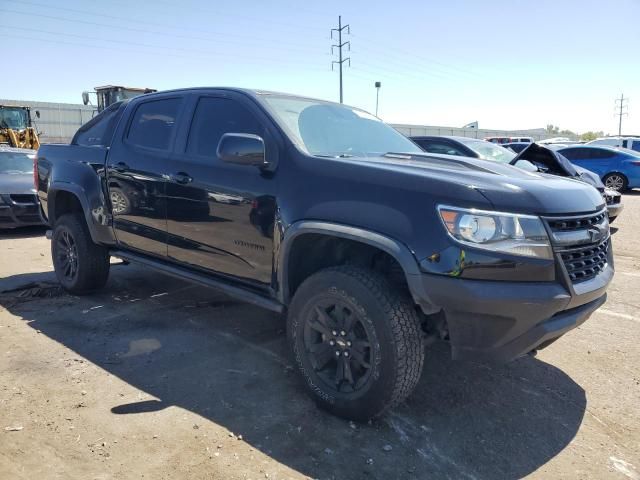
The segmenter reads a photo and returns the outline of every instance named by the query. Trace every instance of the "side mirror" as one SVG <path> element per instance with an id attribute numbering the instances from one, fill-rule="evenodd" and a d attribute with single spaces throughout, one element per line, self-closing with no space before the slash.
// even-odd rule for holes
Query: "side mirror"
<path id="1" fill-rule="evenodd" d="M 86 92 L 82 92 L 82 100 L 84 105 L 88 105 L 89 103 L 89 92 L 85 91 Z"/>
<path id="2" fill-rule="evenodd" d="M 227 133 L 222 136 L 217 148 L 217 155 L 223 162 L 241 165 L 255 166 L 261 168 L 267 167 L 268 163 L 265 159 L 265 147 L 263 139 L 257 135 L 236 133 Z"/>
<path id="3" fill-rule="evenodd" d="M 39 119 L 41 115 L 39 110 L 36 110 L 35 113 L 37 118 Z"/>

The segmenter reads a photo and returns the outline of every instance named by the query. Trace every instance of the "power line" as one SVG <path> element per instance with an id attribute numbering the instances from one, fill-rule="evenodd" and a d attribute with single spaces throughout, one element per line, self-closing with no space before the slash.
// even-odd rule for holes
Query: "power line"
<path id="1" fill-rule="evenodd" d="M 619 136 L 623 135 L 622 134 L 622 117 L 628 114 L 628 98 L 625 98 L 622 93 L 620 98 L 615 100 L 617 113 L 616 114 L 619 118 Z"/>
<path id="2" fill-rule="evenodd" d="M 365 66 L 377 71 L 387 72 L 387 74 L 404 78 L 411 77 L 422 80 L 428 77 L 432 77 L 448 81 L 450 81 L 458 77 L 452 76 L 448 76 L 441 74 L 419 69 L 416 65 L 406 64 L 399 62 L 395 62 L 391 59 L 386 59 L 382 62 L 372 61 L 371 59 L 367 59 L 367 61 L 358 60 L 353 67 L 354 69 L 358 65 Z M 398 68 L 393 68 L 395 64 Z M 388 67 L 392 68 L 390 71 Z"/>
<path id="3" fill-rule="evenodd" d="M 166 31 L 151 30 L 123 25 L 118 25 L 98 22 L 82 19 L 75 19 L 47 14 L 26 12 L 4 9 L 5 12 L 33 17 L 38 17 L 67 22 L 128 31 L 133 32 L 162 36 L 164 38 L 168 37 Z M 171 34 L 171 37 L 192 40 L 221 43 L 237 44 L 241 42 L 231 40 L 207 38 L 200 36 L 177 34 Z M 207 34 L 221 37 L 236 36 L 242 39 L 255 39 L 255 42 L 249 42 L 248 45 L 255 45 L 256 43 L 262 45 L 266 42 L 275 42 L 275 40 L 263 38 L 223 33 L 219 33 L 207 31 Z M 162 28 L 170 28 L 179 31 L 184 31 L 167 25 L 159 24 L 153 24 L 145 22 Z M 281 46 L 282 42 L 278 41 L 279 49 L 288 49 L 292 51 L 297 51 L 288 46 Z M 309 52 L 305 48 L 296 46 L 298 52 L 302 53 Z M 129 21 L 131 20 L 119 16 L 122 20 Z"/>
<path id="4" fill-rule="evenodd" d="M 342 26 L 341 16 L 339 16 L 338 25 L 338 29 L 331 29 L 331 37 L 333 40 L 333 33 L 337 31 L 338 39 L 338 44 L 332 44 L 331 49 L 332 55 L 334 47 L 338 49 L 339 61 L 332 61 L 332 70 L 334 64 L 338 64 L 339 72 L 339 95 L 340 103 L 343 103 L 343 64 L 348 61 L 350 67 L 350 57 L 343 58 L 343 48 L 347 45 L 350 51 L 350 41 L 342 42 L 342 32 L 346 29 L 347 33 L 350 34 L 350 29 L 349 25 Z"/>
<path id="5" fill-rule="evenodd" d="M 159 50 L 158 51 L 140 50 L 129 48 L 120 48 L 113 46 L 98 45 L 68 41 L 57 39 L 46 39 L 23 35 L 19 35 L 4 33 L 0 32 L 0 36 L 15 39 L 21 39 L 33 41 L 69 45 L 82 48 L 96 49 L 101 49 L 111 51 L 124 52 L 129 54 L 138 53 L 145 55 L 155 55 L 165 57 L 173 57 L 181 59 L 188 58 L 209 60 L 219 58 L 219 56 L 227 56 L 235 58 L 239 57 L 239 55 L 233 53 L 217 52 L 207 55 L 194 55 L 189 52 L 189 49 L 179 49 L 176 47 L 167 47 L 121 41 L 119 43 L 131 46 L 150 48 Z M 302 64 L 298 62 L 288 64 L 285 62 L 279 61 L 277 57 L 272 59 L 264 57 L 240 56 L 241 58 L 245 58 L 253 62 L 262 62 L 266 65 L 271 65 L 279 63 L 282 65 L 291 65 L 295 67 L 303 65 L 306 70 L 329 73 L 329 71 L 318 67 L 313 64 Z M 111 40 L 94 39 L 93 37 L 70 34 L 57 34 L 60 35 L 66 35 L 79 38 L 85 38 L 93 40 L 112 43 Z M 168 52 L 167 49 L 171 49 L 186 50 L 185 53 L 176 53 Z M 3 28 L 19 28 L 17 27 L 7 27 L 0 25 Z"/>
<path id="6" fill-rule="evenodd" d="M 57 11 L 64 11 L 81 14 L 132 22 L 134 20 L 130 17 L 117 16 L 96 12 L 71 8 L 25 0 L 16 1 L 14 0 L 3 0 L 3 1 L 20 5 L 28 5 L 53 9 Z M 251 22 L 260 22 L 264 28 L 265 20 L 261 17 L 254 17 L 244 14 L 240 15 L 236 14 L 229 15 L 229 12 L 218 9 L 207 7 L 208 8 L 199 7 L 193 10 L 202 13 L 210 13 L 216 15 L 216 19 L 223 17 L 231 18 L 235 20 L 240 19 Z M 281 25 L 279 26 L 295 29 L 315 29 L 319 30 L 323 28 L 318 26 L 303 25 L 275 20 L 269 19 L 269 25 Z M 168 24 L 162 24 L 135 19 L 135 23 L 142 23 L 154 26 L 159 26 L 167 28 L 176 28 Z M 171 1 L 154 0 L 154 4 L 164 4 L 173 9 L 175 8 L 175 3 Z M 129 1 L 118 2 L 130 5 Z M 237 33 L 236 36 L 241 36 Z"/>
<path id="7" fill-rule="evenodd" d="M 434 68 L 440 69 L 442 73 L 459 75 L 462 74 L 478 78 L 480 75 L 476 72 L 463 68 L 438 61 L 432 59 L 400 48 L 389 46 L 377 45 L 377 40 L 371 39 L 361 35 L 354 35 L 354 37 L 365 39 L 364 45 L 358 47 L 364 50 L 379 55 L 381 51 L 385 51 L 394 58 L 397 58 L 399 54 L 409 57 L 413 63 L 416 59 L 426 63 L 431 64 L 430 71 Z"/>
<path id="8" fill-rule="evenodd" d="M 273 61 L 268 58 L 235 53 L 231 52 L 206 50 L 156 44 L 141 43 L 115 39 L 106 39 L 93 36 L 53 31 L 24 27 L 19 27 L 0 24 L 1 28 L 58 36 L 84 39 L 112 44 L 121 44 L 129 46 L 134 46 L 153 49 L 158 49 L 163 51 L 172 50 L 179 52 L 185 52 L 179 57 L 188 56 L 196 58 L 215 58 L 221 56 L 225 56 L 233 58 L 244 58 L 254 61 L 264 60 L 270 63 Z M 296 61 L 296 64 L 310 65 L 316 65 L 310 62 L 302 62 Z M 39 39 L 48 43 L 49 39 Z M 201 57 L 193 53 L 202 53 Z"/>

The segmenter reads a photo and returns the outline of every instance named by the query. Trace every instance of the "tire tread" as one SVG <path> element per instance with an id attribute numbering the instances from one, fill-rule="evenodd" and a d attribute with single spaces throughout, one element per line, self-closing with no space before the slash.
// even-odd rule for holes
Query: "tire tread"
<path id="1" fill-rule="evenodd" d="M 378 417 L 388 410 L 402 403 L 415 388 L 420 379 L 424 363 L 424 346 L 422 333 L 418 316 L 409 294 L 395 287 L 381 273 L 361 267 L 349 264 L 324 269 L 308 277 L 298 289 L 298 292 L 306 290 L 305 285 L 313 282 L 318 275 L 324 275 L 345 276 L 357 282 L 367 289 L 377 300 L 383 311 L 385 318 L 389 323 L 394 349 L 396 369 L 390 394 L 385 396 L 384 401 L 369 417 Z"/>

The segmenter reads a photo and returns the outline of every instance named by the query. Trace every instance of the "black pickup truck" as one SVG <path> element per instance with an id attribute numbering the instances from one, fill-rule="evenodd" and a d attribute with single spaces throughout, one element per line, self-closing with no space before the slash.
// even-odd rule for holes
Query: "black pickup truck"
<path id="1" fill-rule="evenodd" d="M 453 358 L 505 362 L 544 347 L 583 322 L 606 300 L 606 290 L 614 272 L 609 227 L 604 202 L 596 189 L 579 181 L 543 175 L 475 158 L 450 159 L 422 152 L 415 144 L 368 113 L 339 104 L 276 93 L 222 88 L 200 88 L 153 93 L 111 106 L 80 129 L 70 145 L 44 145 L 39 149 L 35 174 L 41 209 L 52 229 L 52 257 L 58 279 L 67 290 L 79 295 L 102 287 L 107 280 L 111 255 L 217 288 L 234 297 L 287 315 L 288 341 L 308 391 L 322 407 L 347 418 L 364 419 L 376 416 L 408 397 L 422 374 L 425 347 L 437 339 L 449 341 Z"/>

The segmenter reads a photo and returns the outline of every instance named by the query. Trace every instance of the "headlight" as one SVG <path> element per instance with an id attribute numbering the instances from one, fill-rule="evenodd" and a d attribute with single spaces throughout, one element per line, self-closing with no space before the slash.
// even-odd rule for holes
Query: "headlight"
<path id="1" fill-rule="evenodd" d="M 547 233 L 539 217 L 534 216 L 468 209 L 444 206 L 438 206 L 439 214 L 449 235 L 459 243 L 481 249 L 513 255 L 532 257 L 544 259 L 552 259 L 553 255 Z"/>

